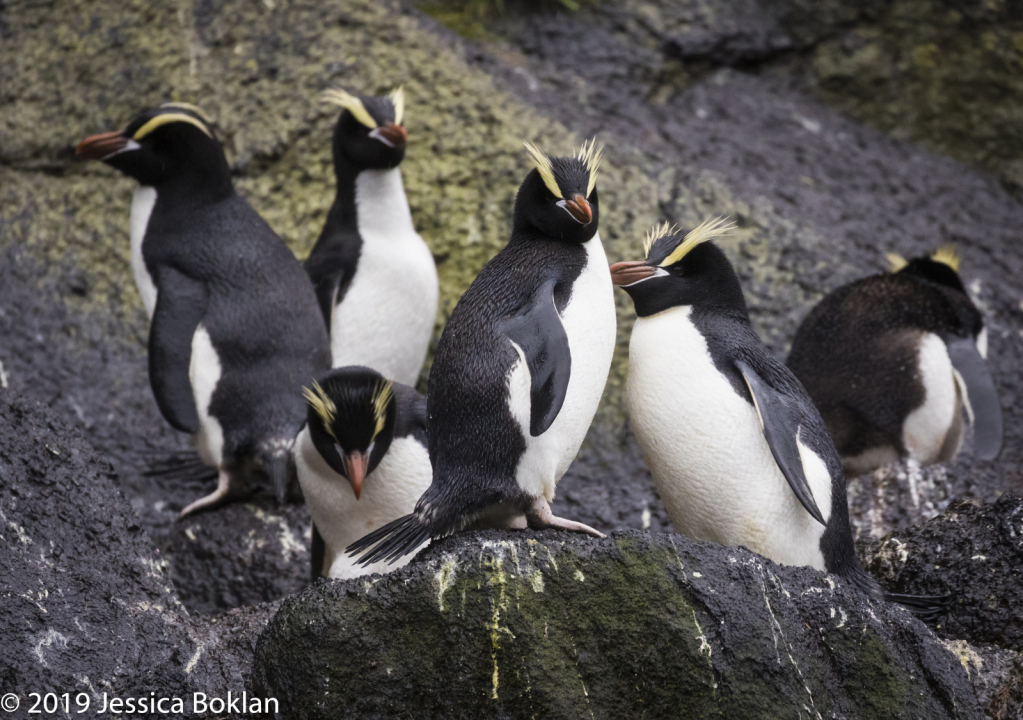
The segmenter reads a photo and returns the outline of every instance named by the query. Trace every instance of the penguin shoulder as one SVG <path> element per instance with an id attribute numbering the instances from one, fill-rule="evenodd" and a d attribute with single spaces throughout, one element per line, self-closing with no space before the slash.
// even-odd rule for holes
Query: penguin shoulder
<path id="1" fill-rule="evenodd" d="M 394 438 L 410 438 L 419 443 L 424 447 L 428 447 L 427 420 L 427 407 L 426 398 L 412 387 L 395 382 L 392 385 L 397 407 L 395 421 Z"/>

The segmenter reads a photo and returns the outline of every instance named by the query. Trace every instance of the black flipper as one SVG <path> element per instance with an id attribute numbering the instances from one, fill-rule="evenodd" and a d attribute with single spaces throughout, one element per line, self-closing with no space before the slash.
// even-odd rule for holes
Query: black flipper
<path id="1" fill-rule="evenodd" d="M 530 435 L 535 437 L 544 433 L 556 419 L 564 403 L 571 373 L 571 354 L 566 333 L 555 305 L 553 296 L 554 282 L 550 281 L 533 296 L 531 304 L 521 308 L 521 312 L 504 320 L 502 326 L 505 335 L 520 348 L 525 357 L 531 377 Z"/>
<path id="2" fill-rule="evenodd" d="M 149 375 L 152 389 L 158 406 L 165 419 L 178 430 L 194 434 L 199 428 L 199 421 L 189 376 L 189 369 L 193 336 L 206 311 L 207 291 L 204 283 L 192 279 L 172 268 L 164 266 L 159 268 L 155 278 L 158 291 L 158 297 L 151 325 L 148 346 Z"/>
<path id="3" fill-rule="evenodd" d="M 312 528 L 311 559 L 311 579 L 313 583 L 319 578 L 325 576 L 323 569 L 326 550 L 324 541 L 314 522 Z"/>
<path id="4" fill-rule="evenodd" d="M 797 498 L 813 518 L 825 526 L 825 521 L 815 501 L 805 476 L 797 442 L 799 427 L 798 417 L 790 408 L 786 397 L 772 388 L 745 362 L 738 360 L 734 363 L 741 373 L 754 400 L 755 406 L 761 421 L 763 431 L 774 458 Z"/>
<path id="5" fill-rule="evenodd" d="M 978 458 L 985 460 L 993 460 L 999 455 L 1003 440 L 1003 421 L 999 397 L 989 370 L 974 341 L 969 338 L 950 337 L 946 339 L 946 346 L 951 363 L 966 385 L 966 401 L 969 405 L 974 434 L 974 449 Z"/>
<path id="6" fill-rule="evenodd" d="M 313 284 L 319 306 L 329 333 L 331 326 L 331 317 L 335 305 L 341 301 L 355 271 L 360 243 L 356 233 L 355 243 L 348 234 L 331 234 L 321 237 L 305 262 L 304 267 Z"/>

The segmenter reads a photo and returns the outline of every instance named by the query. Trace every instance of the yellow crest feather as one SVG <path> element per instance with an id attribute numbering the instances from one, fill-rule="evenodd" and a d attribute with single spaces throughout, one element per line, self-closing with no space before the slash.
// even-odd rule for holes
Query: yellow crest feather
<path id="1" fill-rule="evenodd" d="M 656 224 L 647 233 L 644 239 L 644 257 L 648 257 L 653 244 L 659 239 L 673 233 L 678 231 L 678 225 L 671 225 L 666 221 L 662 224 Z"/>
<path id="2" fill-rule="evenodd" d="M 394 107 L 394 123 L 397 125 L 401 125 L 404 119 L 405 101 L 404 89 L 403 86 L 398 86 L 389 96 Z"/>
<path id="3" fill-rule="evenodd" d="M 199 128 L 203 133 L 212 138 L 211 132 L 203 122 L 190 115 L 182 113 L 162 113 L 152 118 L 140 127 L 133 135 L 133 139 L 137 141 L 140 140 L 161 126 L 177 122 L 184 122 Z"/>
<path id="4" fill-rule="evenodd" d="M 550 159 L 544 152 L 528 141 L 524 141 L 528 156 L 536 168 L 549 191 L 560 199 L 564 197 L 555 179 L 553 172 L 553 166 Z"/>
<path id="5" fill-rule="evenodd" d="M 303 387 L 303 395 L 311 408 L 315 411 L 322 421 L 326 430 L 335 440 L 339 442 L 333 430 L 332 426 L 336 419 L 337 408 L 334 402 L 326 393 L 315 379 L 312 384 L 314 388 Z"/>
<path id="6" fill-rule="evenodd" d="M 696 246 L 711 239 L 728 235 L 737 227 L 735 223 L 724 217 L 720 217 L 706 220 L 687 234 L 684 239 L 658 266 L 667 267 L 681 260 Z"/>
<path id="7" fill-rule="evenodd" d="M 377 123 L 367 110 L 360 99 L 352 95 L 346 91 L 338 88 L 339 89 L 329 89 L 323 92 L 321 96 L 321 102 L 327 102 L 341 107 L 349 111 L 360 124 L 372 129 L 378 127 Z"/>
<path id="8" fill-rule="evenodd" d="M 184 102 L 170 102 L 159 105 L 162 108 L 181 108 L 189 111 L 197 115 L 208 124 L 213 125 L 212 121 L 208 115 L 199 107 L 193 104 Z"/>
<path id="9" fill-rule="evenodd" d="M 961 259 L 959 255 L 955 244 L 948 244 L 940 247 L 930 256 L 932 260 L 946 265 L 956 272 L 958 272 Z"/>
<path id="10" fill-rule="evenodd" d="M 599 168 L 602 157 L 604 146 L 596 147 L 596 138 L 594 137 L 588 143 L 585 140 L 576 155 L 577 159 L 583 162 L 587 168 L 589 175 L 586 197 L 590 197 L 595 187 Z"/>
<path id="11" fill-rule="evenodd" d="M 905 257 L 897 253 L 891 252 L 885 254 L 886 261 L 889 263 L 889 272 L 893 273 L 897 273 L 908 265 L 908 262 Z"/>
<path id="12" fill-rule="evenodd" d="M 393 385 L 391 381 L 385 381 L 378 384 L 374 399 L 374 412 L 376 424 L 373 436 L 375 437 L 383 430 L 386 420 L 386 410 L 393 397 Z"/>

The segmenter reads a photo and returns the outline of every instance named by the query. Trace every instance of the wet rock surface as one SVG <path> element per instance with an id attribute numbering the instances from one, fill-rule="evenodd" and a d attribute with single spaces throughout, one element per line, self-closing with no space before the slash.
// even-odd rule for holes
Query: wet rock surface
<path id="1" fill-rule="evenodd" d="M 244 690 L 250 673 L 253 642 L 276 607 L 255 606 L 212 620 L 194 621 L 179 601 L 167 573 L 167 567 L 126 500 L 109 463 L 96 453 L 79 430 L 39 405 L 0 390 L 0 592 L 4 610 L 0 616 L 0 691 L 17 693 L 25 704 L 29 692 L 88 693 L 92 711 L 100 710 L 103 692 L 113 697 L 188 696 L 194 691 L 216 696 Z M 221 633 L 211 623 L 232 629 Z"/>
<path id="2" fill-rule="evenodd" d="M 954 501 L 943 514 L 925 523 L 886 535 L 883 539 L 862 543 L 859 552 L 864 565 L 890 592 L 905 592 L 908 587 L 921 594 L 958 593 L 959 597 L 936 631 L 944 637 L 966 640 L 974 644 L 988 644 L 1023 652 L 1023 552 L 1023 497 L 1012 492 L 989 504 L 963 499 Z"/>
<path id="3" fill-rule="evenodd" d="M 255 687 L 280 698 L 286 711 L 298 717 L 393 717 L 402 708 L 415 707 L 420 717 L 578 718 L 669 717 L 684 707 L 686 716 L 781 717 L 799 710 L 813 717 L 858 718 L 879 717 L 982 718 L 963 666 L 924 626 L 899 607 L 872 602 L 841 581 L 804 568 L 783 568 L 741 549 L 691 542 L 681 537 L 629 531 L 601 540 L 551 533 L 467 533 L 440 543 L 404 569 L 375 580 L 322 582 L 286 600 L 258 642 L 254 674 Z"/>

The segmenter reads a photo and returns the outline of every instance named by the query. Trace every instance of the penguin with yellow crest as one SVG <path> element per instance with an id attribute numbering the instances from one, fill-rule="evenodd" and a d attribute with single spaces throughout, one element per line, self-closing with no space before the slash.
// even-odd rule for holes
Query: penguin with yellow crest
<path id="1" fill-rule="evenodd" d="M 927 256 L 907 260 L 893 253 L 888 255 L 891 272 L 863 278 L 831 292 L 811 312 L 798 328 L 787 363 L 815 401 L 841 454 L 847 473 L 861 474 L 903 457 L 925 464 L 952 461 L 962 446 L 966 416 L 973 428 L 973 453 L 983 461 L 997 458 L 1002 444 L 1003 425 L 999 397 L 986 363 L 987 337 L 983 317 L 968 295 L 958 273 L 960 259 L 954 246 L 948 245 Z"/>
<path id="2" fill-rule="evenodd" d="M 338 88 L 324 92 L 322 100 L 341 108 L 333 133 L 332 150 L 337 192 L 320 235 L 305 264 L 316 291 L 322 314 L 330 332 L 333 367 L 361 365 L 373 368 L 391 380 L 415 386 L 437 318 L 438 284 L 435 262 L 427 245 L 416 231 L 404 189 L 400 167 L 406 150 L 405 97 L 402 87 L 385 96 L 356 96 Z"/>
<path id="3" fill-rule="evenodd" d="M 677 531 L 693 539 L 744 546 L 784 565 L 806 565 L 842 576 L 865 593 L 903 605 L 917 616 L 930 621 L 946 610 L 950 596 L 918 596 L 884 593 L 860 565 L 854 550 L 848 514 L 845 480 L 840 457 L 812 400 L 792 372 L 770 354 L 753 329 L 737 275 L 723 251 L 711 240 L 728 234 L 735 226 L 720 219 L 710 220 L 685 233 L 665 225 L 648 234 L 645 260 L 618 262 L 610 267 L 613 282 L 631 295 L 638 316 L 630 339 L 627 399 L 630 421 L 661 497 Z"/>

